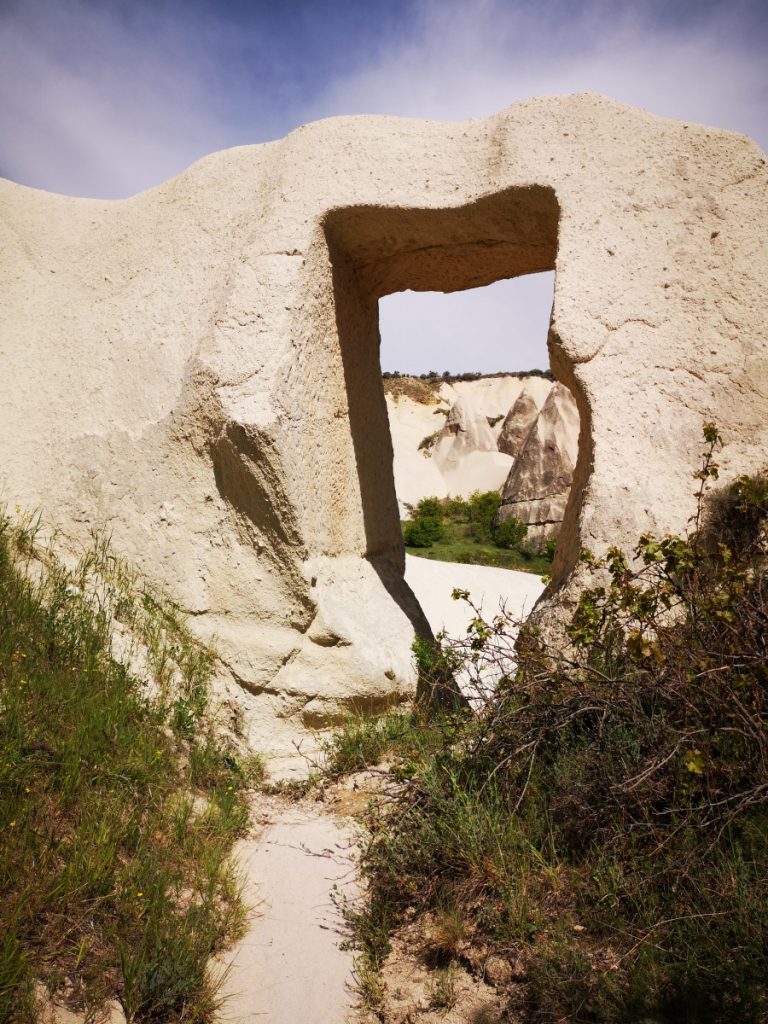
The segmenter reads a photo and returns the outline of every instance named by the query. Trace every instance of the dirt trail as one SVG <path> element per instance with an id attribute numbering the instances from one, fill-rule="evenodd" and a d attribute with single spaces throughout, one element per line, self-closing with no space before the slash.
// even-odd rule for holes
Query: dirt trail
<path id="1" fill-rule="evenodd" d="M 341 921 L 331 899 L 334 886 L 351 895 L 356 881 L 350 815 L 362 809 L 373 792 L 362 775 L 325 794 L 325 802 L 306 799 L 296 804 L 285 798 L 258 797 L 254 810 L 255 834 L 240 843 L 235 852 L 246 879 L 246 901 L 254 909 L 247 934 L 222 960 L 230 969 L 222 991 L 227 1000 L 220 1016 L 221 1024 L 348 1024 L 364 1018 L 354 1010 L 355 996 L 352 986 L 352 954 L 340 951 Z M 470 614 L 468 607 L 449 598 L 454 586 L 467 588 L 492 616 L 503 599 L 511 612 L 529 611 L 544 586 L 535 575 L 485 567 L 449 564 L 408 557 L 407 576 L 435 631 L 446 625 L 452 633 L 464 633 Z M 389 964 L 393 992 L 400 992 L 408 1013 L 429 1012 L 429 1000 L 416 982 L 421 968 L 403 952 Z M 488 1000 L 482 984 L 465 980 L 466 995 L 457 1012 Z M 291 766 L 282 765 L 285 775 Z"/>
<path id="2" fill-rule="evenodd" d="M 248 933 L 223 960 L 229 971 L 222 993 L 227 999 L 220 1017 L 222 1024 L 340 1024 L 357 1019 L 353 1011 L 352 954 L 339 950 L 342 923 L 332 901 L 332 888 L 351 893 L 355 880 L 351 832 L 321 806 L 274 799 L 257 810 L 256 819 L 265 822 L 256 835 L 241 842 L 236 853 L 246 877 L 246 899 L 253 910 Z"/>

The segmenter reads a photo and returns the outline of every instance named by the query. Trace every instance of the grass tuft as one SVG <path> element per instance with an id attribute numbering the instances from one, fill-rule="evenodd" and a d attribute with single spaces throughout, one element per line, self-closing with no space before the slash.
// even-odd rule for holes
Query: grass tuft
<path id="1" fill-rule="evenodd" d="M 24 1024 L 36 1020 L 35 986 L 42 983 L 54 997 L 89 1016 L 117 997 L 130 1022 L 203 1022 L 212 1020 L 217 1001 L 208 959 L 232 939 L 243 925 L 244 909 L 230 857 L 233 843 L 248 823 L 244 789 L 260 771 L 259 764 L 239 761 L 216 734 L 206 692 L 214 654 L 191 638 L 177 605 L 146 587 L 126 563 L 112 555 L 105 538 L 96 538 L 92 549 L 70 570 L 39 539 L 39 522 L 0 517 L 0 885 L 4 895 L 0 905 L 0 1020 Z"/>

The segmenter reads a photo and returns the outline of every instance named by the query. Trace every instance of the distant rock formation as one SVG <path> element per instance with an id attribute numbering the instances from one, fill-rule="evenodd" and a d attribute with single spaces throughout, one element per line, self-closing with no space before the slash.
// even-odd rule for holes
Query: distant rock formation
<path id="1" fill-rule="evenodd" d="M 520 394 L 504 419 L 498 439 L 498 450 L 515 458 L 519 455 L 524 445 L 529 432 L 539 413 L 539 407 L 526 388 Z"/>
<path id="2" fill-rule="evenodd" d="M 511 373 L 479 376 L 475 379 L 449 381 L 439 380 L 427 388 L 425 381 L 405 376 L 385 381 L 388 418 L 393 445 L 395 486 L 402 516 L 408 516 L 407 506 L 427 496 L 445 497 L 449 495 L 467 497 L 474 491 L 501 490 L 513 464 L 512 456 L 498 450 L 497 444 L 503 421 L 524 389 L 533 400 L 537 410 L 542 406 L 551 388 L 551 381 L 541 374 L 525 375 Z"/>
<path id="3" fill-rule="evenodd" d="M 499 517 L 502 521 L 514 516 L 527 524 L 531 539 L 542 540 L 558 532 L 563 519 L 570 489 L 578 450 L 579 416 L 575 401 L 569 390 L 562 383 L 555 383 L 528 434 L 503 488 Z"/>
<path id="4" fill-rule="evenodd" d="M 475 491 L 497 490 L 503 493 L 500 519 L 515 515 L 528 524 L 531 540 L 543 540 L 559 531 L 572 480 L 578 445 L 579 419 L 575 403 L 567 387 L 536 376 L 508 375 L 462 382 L 459 390 L 443 381 L 433 393 L 431 406 L 411 396 L 406 388 L 388 404 L 394 451 L 394 475 L 403 509 L 428 495 L 467 497 Z M 438 414 L 445 418 L 437 431 L 433 424 Z"/>
<path id="5" fill-rule="evenodd" d="M 497 451 L 497 443 L 488 422 L 487 415 L 469 398 L 462 395 L 456 401 L 449 411 L 445 422 L 439 433 L 433 457 L 443 469 L 456 464 L 465 456 L 475 451 Z"/>

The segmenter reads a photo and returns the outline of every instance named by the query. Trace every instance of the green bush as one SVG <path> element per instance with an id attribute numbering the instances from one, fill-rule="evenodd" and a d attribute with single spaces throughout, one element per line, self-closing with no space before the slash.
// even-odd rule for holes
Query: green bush
<path id="1" fill-rule="evenodd" d="M 453 522 L 469 522 L 469 507 L 468 502 L 459 497 L 447 497 L 442 503 L 444 514 L 447 519 Z"/>
<path id="2" fill-rule="evenodd" d="M 441 540 L 444 534 L 443 517 L 443 511 L 439 498 L 427 497 L 418 502 L 412 512 L 412 521 L 405 524 L 403 533 L 405 546 L 420 548 L 429 548 L 437 541 Z"/>
<path id="3" fill-rule="evenodd" d="M 501 523 L 497 522 L 500 497 L 496 491 L 484 492 L 476 492 L 467 499 L 449 497 L 444 499 L 430 497 L 423 499 L 415 506 L 407 506 L 412 519 L 402 524 L 405 545 L 429 557 L 467 564 L 480 564 L 548 574 L 553 555 L 554 539 L 542 547 L 527 540 L 527 527 L 514 517 Z"/>
<path id="4" fill-rule="evenodd" d="M 495 491 L 481 492 L 476 491 L 469 497 L 468 502 L 470 534 L 476 541 L 493 542 L 493 526 L 500 504 L 501 499 L 499 493 Z"/>
<path id="5" fill-rule="evenodd" d="M 687 535 L 641 536 L 632 559 L 613 548 L 600 560 L 583 553 L 598 581 L 582 594 L 568 630 L 573 647 L 564 655 L 546 644 L 533 627 L 524 626 L 515 676 L 503 675 L 493 695 L 479 701 L 477 714 L 458 713 L 442 722 L 442 740 L 411 754 L 398 798 L 372 812 L 361 862 L 368 902 L 354 917 L 360 942 L 379 958 L 387 936 L 405 920 L 458 907 L 478 945 L 491 946 L 526 970 L 526 1020 L 619 1023 L 639 1020 L 760 1024 L 768 1018 L 768 610 L 768 483 L 765 476 L 740 480 L 706 507 L 704 491 L 717 477 L 718 432 L 708 423 L 696 514 Z M 503 614 L 491 623 L 475 617 L 466 640 L 446 644 L 446 658 L 492 660 L 513 625 Z"/>
<path id="6" fill-rule="evenodd" d="M 527 526 L 517 518 L 513 516 L 509 518 L 497 523 L 493 527 L 493 541 L 497 547 L 509 549 L 519 547 L 525 539 L 527 535 Z"/>
<path id="7" fill-rule="evenodd" d="M 443 514 L 443 507 L 440 499 L 433 497 L 425 497 L 418 502 L 415 508 L 415 518 L 433 518 L 442 520 Z"/>
<path id="8" fill-rule="evenodd" d="M 412 522 L 406 524 L 404 528 L 404 542 L 408 547 L 425 548 L 431 547 L 435 541 L 440 540 L 443 535 L 443 524 L 439 518 L 426 516 L 417 518 Z"/>
<path id="9" fill-rule="evenodd" d="M 549 537 L 544 543 L 541 549 L 541 553 L 549 562 L 553 561 L 557 546 L 557 537 Z"/>

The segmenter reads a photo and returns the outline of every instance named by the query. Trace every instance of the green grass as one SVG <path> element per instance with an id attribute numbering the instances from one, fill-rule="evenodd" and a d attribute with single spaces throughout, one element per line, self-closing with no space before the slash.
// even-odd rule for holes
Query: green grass
<path id="1" fill-rule="evenodd" d="M 326 775 L 337 777 L 388 761 L 395 778 L 408 777 L 413 766 L 429 756 L 444 743 L 446 731 L 454 727 L 454 717 L 438 714 L 427 715 L 423 709 L 417 706 L 404 711 L 390 711 L 377 716 L 349 718 L 341 729 L 330 738 L 325 745 L 323 770 Z"/>
<path id="2" fill-rule="evenodd" d="M 0 892 L 0 1021 L 27 1024 L 36 1019 L 35 986 L 41 982 L 57 998 L 66 992 L 70 1007 L 92 1014 L 109 999 L 118 998 L 130 1022 L 212 1021 L 218 997 L 207 963 L 242 928 L 245 911 L 230 856 L 233 844 L 248 822 L 244 789 L 259 772 L 257 760 L 242 764 L 217 736 L 206 697 L 213 654 L 192 640 L 174 603 L 149 589 L 100 539 L 71 571 L 36 542 L 34 526 L 0 517 Z M 113 658 L 111 643 L 117 625 L 135 639 L 132 662 L 143 666 L 139 676 Z"/>
<path id="3" fill-rule="evenodd" d="M 526 1021 L 623 1022 L 652 1019 L 666 1024 L 738 1021 L 762 1024 L 767 1007 L 765 909 L 768 904 L 768 818 L 756 812 L 721 837 L 695 829 L 669 830 L 661 851 L 630 830 L 625 835 L 615 813 L 602 806 L 604 832 L 595 829 L 592 842 L 568 832 L 569 817 L 578 820 L 580 791 L 584 780 L 584 743 L 572 734 L 546 768 L 531 775 L 523 805 L 516 807 L 520 787 L 494 756 L 482 757 L 482 726 L 465 718 L 428 725 L 416 714 L 377 722 L 376 737 L 390 737 L 385 756 L 403 787 L 398 798 L 368 810 L 361 862 L 366 891 L 363 901 L 345 908 L 360 951 L 358 973 L 372 990 L 396 928 L 424 916 L 430 919 L 425 957 L 438 964 L 450 963 L 457 945 L 468 936 L 481 948 L 489 947 L 526 966 Z M 356 725 L 352 735 L 337 741 L 337 749 L 356 767 L 371 748 L 379 757 L 383 749 Z M 613 747 L 594 753 L 601 768 L 638 744 L 638 733 L 630 728 L 612 738 Z"/>
<path id="4" fill-rule="evenodd" d="M 547 575 L 551 570 L 551 560 L 535 551 L 523 552 L 514 549 L 508 550 L 497 547 L 492 544 L 474 540 L 467 535 L 467 526 L 463 523 L 447 521 L 444 524 L 444 536 L 442 540 L 434 541 L 430 548 L 406 547 L 407 553 L 417 557 L 449 562 L 482 565 L 528 572 L 538 575 Z"/>

